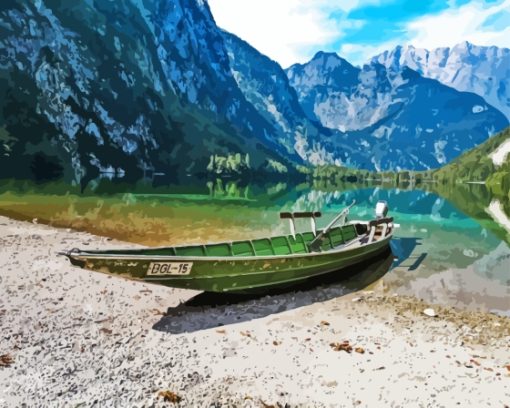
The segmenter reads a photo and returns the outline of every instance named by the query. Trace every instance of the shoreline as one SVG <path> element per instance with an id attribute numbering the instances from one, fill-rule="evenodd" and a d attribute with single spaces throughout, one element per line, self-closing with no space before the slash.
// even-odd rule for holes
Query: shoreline
<path id="1" fill-rule="evenodd" d="M 64 258 L 55 256 L 57 251 L 75 246 L 100 247 L 131 247 L 135 245 L 85 233 L 0 217 L 0 333 L 0 356 L 8 356 L 13 360 L 0 360 L 0 406 L 58 406 L 127 405 L 172 406 L 159 392 L 170 391 L 179 397 L 181 406 L 284 406 L 387 406 L 395 405 L 432 406 L 504 406 L 510 399 L 510 318 L 488 313 L 459 310 L 449 307 L 430 305 L 411 297 L 386 295 L 379 281 L 366 290 L 347 293 L 337 287 L 331 296 L 323 296 L 330 288 L 265 297 L 235 304 L 178 311 L 181 304 L 200 293 L 132 281 L 74 268 Z M 435 318 L 422 313 L 428 307 L 434 310 Z"/>

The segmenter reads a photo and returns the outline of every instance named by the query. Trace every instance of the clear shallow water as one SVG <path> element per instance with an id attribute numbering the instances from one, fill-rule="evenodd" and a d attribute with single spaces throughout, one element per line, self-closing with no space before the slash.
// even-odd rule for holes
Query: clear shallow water
<path id="1" fill-rule="evenodd" d="M 441 195 L 423 190 L 401 190 L 396 188 L 311 186 L 307 185 L 290 186 L 285 183 L 266 185 L 241 185 L 232 181 L 189 187 L 184 186 L 157 188 L 145 185 L 120 188 L 114 195 L 111 188 L 103 188 L 92 192 L 65 194 L 60 186 L 33 190 L 28 194 L 12 184 L 0 189 L 0 213 L 20 218 L 40 217 L 43 222 L 89 230 L 96 233 L 153 245 L 216 241 L 258 237 L 270 234 L 288 233 L 288 224 L 279 220 L 279 211 L 302 211 L 321 210 L 323 214 L 319 227 L 327 224 L 340 210 L 353 201 L 357 203 L 350 213 L 350 219 L 368 219 L 372 217 L 377 200 L 386 200 L 396 223 L 401 224 L 392 241 L 392 251 L 397 259 L 381 281 L 388 292 L 415 296 L 429 302 L 510 315 L 510 236 L 508 203 L 500 203 L 491 197 L 482 186 L 468 186 L 451 189 L 442 187 Z M 303 229 L 310 229 L 306 220 L 297 225 Z"/>
<path id="2" fill-rule="evenodd" d="M 413 191 L 385 190 L 376 188 L 351 191 L 326 193 L 314 191 L 301 198 L 301 206 L 308 207 L 314 202 L 321 202 L 325 211 L 333 213 L 355 199 L 358 204 L 351 212 L 351 219 L 371 217 L 376 201 L 382 199 L 388 202 L 390 209 L 390 214 L 400 226 L 396 231 L 392 244 L 392 250 L 396 259 L 390 270 L 382 279 L 387 292 L 416 296 L 432 303 L 445 304 L 475 310 L 491 311 L 499 314 L 510 315 L 510 251 L 507 231 L 486 212 L 483 218 L 474 218 L 461 211 L 451 202 L 433 193 L 417 190 Z M 483 208 L 483 203 L 478 202 Z"/>

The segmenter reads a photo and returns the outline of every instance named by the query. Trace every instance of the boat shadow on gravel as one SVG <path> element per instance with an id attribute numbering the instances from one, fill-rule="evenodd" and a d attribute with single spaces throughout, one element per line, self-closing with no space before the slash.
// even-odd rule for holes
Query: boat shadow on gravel
<path id="1" fill-rule="evenodd" d="M 395 262 L 393 253 L 389 250 L 377 257 L 354 266 L 343 270 L 341 274 L 332 273 L 320 278 L 311 279 L 304 283 L 283 291 L 275 291 L 262 295 L 225 294 L 204 292 L 175 307 L 169 308 L 166 314 L 154 325 L 152 329 L 175 334 L 198 331 L 216 327 L 258 319 L 272 314 L 279 313 L 342 296 L 365 288 L 386 274 Z M 412 246 L 411 240 L 416 246 L 416 240 L 409 238 L 400 238 L 407 241 L 406 248 Z"/>

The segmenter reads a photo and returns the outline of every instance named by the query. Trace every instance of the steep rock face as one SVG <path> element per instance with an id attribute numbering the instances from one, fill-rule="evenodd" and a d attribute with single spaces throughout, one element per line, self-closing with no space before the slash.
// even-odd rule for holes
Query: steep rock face
<path id="1" fill-rule="evenodd" d="M 223 118 L 249 135 L 255 134 L 262 141 L 276 142 L 274 129 L 245 98 L 231 72 L 230 62 L 222 33 L 216 25 L 206 2 L 198 0 L 163 1 L 157 0 L 143 1 L 145 12 L 152 9 L 151 18 L 146 20 L 154 35 L 159 59 L 162 63 L 166 75 L 182 102 L 197 105 L 203 109 L 216 114 L 218 118 Z M 282 150 L 277 142 L 271 147 Z M 138 5 L 143 4 L 138 0 Z"/>
<path id="2" fill-rule="evenodd" d="M 272 124 L 277 141 L 287 149 L 288 154 L 298 154 L 307 161 L 313 164 L 334 163 L 334 152 L 330 148 L 326 149 L 327 140 L 331 137 L 332 131 L 324 128 L 320 124 L 312 122 L 305 114 L 296 94 L 295 89 L 289 85 L 289 81 L 284 71 L 278 64 L 259 52 L 243 40 L 228 32 L 223 32 L 223 36 L 230 60 L 231 71 L 245 97 L 268 122 Z"/>
<path id="3" fill-rule="evenodd" d="M 451 47 L 443 47 L 430 50 L 408 46 L 399 46 L 392 50 L 385 51 L 371 59 L 393 70 L 398 71 L 407 66 L 428 78 L 435 79 L 444 84 L 460 91 L 472 92 L 482 97 L 490 104 L 502 112 L 510 119 L 510 49 L 491 46 L 477 46 L 468 42 L 464 42 Z"/>
<path id="4" fill-rule="evenodd" d="M 146 171 L 161 171 L 176 176 L 205 171 L 211 154 L 249 153 L 251 167 L 263 167 L 267 156 L 284 161 L 279 153 L 285 150 L 272 139 L 272 128 L 245 99 L 232 75 L 222 37 L 214 22 L 206 3 L 196 0 L 165 1 L 147 0 L 121 0 L 113 2 L 84 1 L 80 2 L 5 0 L 0 6 L 0 144 L 2 167 L 9 170 L 4 176 L 46 178 L 61 177 L 78 182 L 106 171 L 138 176 Z"/>
<path id="5" fill-rule="evenodd" d="M 0 162 L 4 177 L 47 179 L 60 178 L 81 184 L 104 172 L 133 179 L 146 173 L 161 172 L 178 180 L 190 174 L 237 174 L 263 171 L 285 173 L 304 161 L 313 164 L 331 163 L 373 169 L 422 169 L 439 166 L 508 125 L 508 121 L 488 103 L 474 94 L 461 93 L 432 79 L 425 79 L 406 65 L 429 72 L 442 69 L 441 61 L 435 65 L 417 64 L 418 58 L 385 55 L 381 64 L 373 62 L 361 68 L 354 67 L 337 55 L 320 52 L 308 63 L 293 66 L 285 73 L 280 66 L 240 39 L 217 28 L 206 1 L 198 0 L 134 0 L 65 2 L 61 0 L 3 0 L 0 5 Z M 482 71 L 487 73 L 492 63 L 494 77 L 504 77 L 506 51 L 495 51 L 490 48 L 482 53 L 473 49 L 467 54 L 449 49 L 447 61 L 459 72 L 450 78 L 451 86 L 462 86 L 460 79 L 470 78 L 472 88 L 483 84 Z M 487 97 L 506 95 L 508 74 L 497 87 L 487 88 Z"/>
<path id="6" fill-rule="evenodd" d="M 390 70 L 377 63 L 372 63 L 360 69 L 351 66 L 339 57 L 329 54 L 318 54 L 307 64 L 290 67 L 287 72 L 291 85 L 295 87 L 300 100 L 312 115 L 325 126 L 334 128 L 346 134 L 338 134 L 332 144 L 338 146 L 336 158 L 344 165 L 380 170 L 427 169 L 441 166 L 464 151 L 484 141 L 492 134 L 508 126 L 508 119 L 477 95 L 459 92 L 434 80 L 428 79 L 408 68 L 397 71 Z M 350 144 L 350 151 L 344 148 Z"/>
<path id="7" fill-rule="evenodd" d="M 318 52 L 307 64 L 297 64 L 290 67 L 287 72 L 290 83 L 296 90 L 300 102 L 309 118 L 320 121 L 326 127 L 343 131 L 346 130 L 347 117 L 356 117 L 356 107 L 349 103 L 349 99 L 355 90 L 358 83 L 358 77 L 360 70 L 341 58 L 335 53 Z"/>
<path id="8" fill-rule="evenodd" d="M 360 145 L 371 148 L 371 162 L 376 170 L 427 169 L 440 167 L 467 150 L 481 143 L 498 131 L 509 125 L 504 115 L 489 105 L 479 96 L 469 93 L 461 93 L 451 88 L 444 86 L 433 80 L 421 77 L 417 72 L 405 68 L 401 73 L 391 78 L 392 87 L 391 96 L 392 101 L 387 107 L 383 118 L 363 130 L 347 133 Z"/>

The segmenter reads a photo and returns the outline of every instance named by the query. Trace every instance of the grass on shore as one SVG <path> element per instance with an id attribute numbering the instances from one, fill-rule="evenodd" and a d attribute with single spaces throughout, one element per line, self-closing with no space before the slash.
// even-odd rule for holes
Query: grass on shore
<path id="1" fill-rule="evenodd" d="M 154 197 L 137 197 L 131 194 L 98 197 L 69 194 L 62 195 L 38 194 L 34 193 L 18 194 L 11 192 L 0 193 L 0 214 L 23 220 L 39 222 L 57 227 L 70 228 L 127 241 L 151 246 L 156 245 L 171 245 L 189 243 L 203 243 L 204 236 L 209 241 L 229 240 L 268 235 L 274 225 L 279 224 L 277 211 L 264 211 L 261 216 L 260 208 L 224 202 L 199 202 L 176 198 Z"/>

